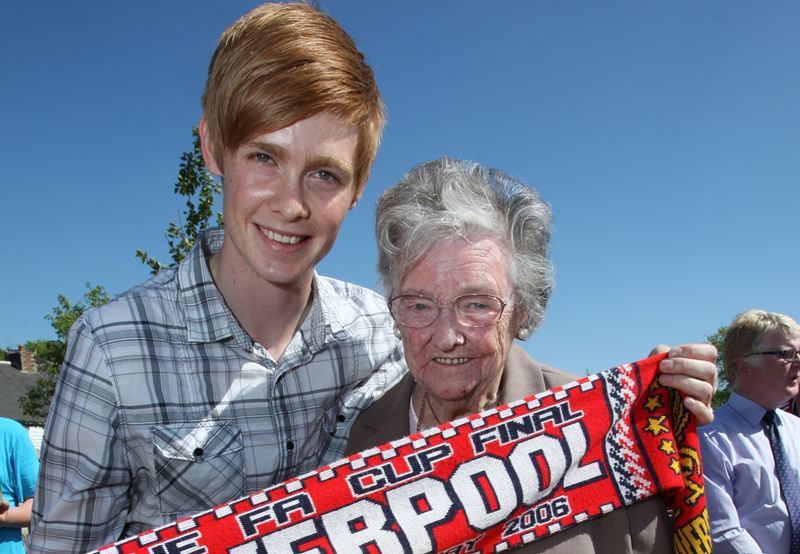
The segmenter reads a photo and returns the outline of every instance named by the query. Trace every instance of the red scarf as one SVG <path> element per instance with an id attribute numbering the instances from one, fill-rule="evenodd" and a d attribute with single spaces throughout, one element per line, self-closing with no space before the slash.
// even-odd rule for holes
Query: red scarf
<path id="1" fill-rule="evenodd" d="M 508 550 L 660 493 L 673 514 L 675 552 L 710 552 L 711 548 L 695 420 L 686 411 L 677 392 L 657 384 L 657 367 L 664 354 L 597 374 L 508 405 L 460 419 L 363 452 L 246 497 L 95 551 L 99 554 L 197 554 L 206 553 L 261 554 L 281 552 L 437 552 L 459 554 Z"/>

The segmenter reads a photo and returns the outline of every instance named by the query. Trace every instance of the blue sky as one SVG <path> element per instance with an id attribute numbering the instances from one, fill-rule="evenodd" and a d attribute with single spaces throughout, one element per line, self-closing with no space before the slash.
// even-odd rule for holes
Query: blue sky
<path id="1" fill-rule="evenodd" d="M 326 0 L 319 3 L 350 32 L 374 68 L 387 106 L 389 121 L 367 191 L 342 228 L 338 242 L 320 268 L 323 273 L 377 288 L 372 222 L 376 196 L 416 163 L 444 155 L 470 159 L 506 170 L 536 187 L 553 208 L 555 220 L 552 254 L 558 282 L 543 325 L 525 347 L 537 358 L 581 375 L 644 356 L 653 344 L 699 341 L 744 309 L 759 307 L 800 317 L 797 215 L 800 204 L 800 4 L 793 2 L 694 1 L 524 2 Z M 4 267 L 0 273 L 0 347 L 54 336 L 45 317 L 61 292 L 77 300 L 89 281 L 117 294 L 148 277 L 148 271 L 133 255 L 139 247 L 162 259 L 167 258 L 165 227 L 179 218 L 183 203 L 172 192 L 181 152 L 191 147 L 191 128 L 198 120 L 206 67 L 222 29 L 258 3 L 249 1 L 37 2 L 6 1 L 0 23 L 0 144 Z"/>

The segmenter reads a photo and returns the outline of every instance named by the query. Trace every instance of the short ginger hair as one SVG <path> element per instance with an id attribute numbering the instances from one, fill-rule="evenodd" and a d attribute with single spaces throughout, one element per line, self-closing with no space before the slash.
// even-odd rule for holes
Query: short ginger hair
<path id="1" fill-rule="evenodd" d="M 362 190 L 377 152 L 385 121 L 384 106 L 371 68 L 351 38 L 337 22 L 314 7 L 300 3 L 267 3 L 256 8 L 239 19 L 223 32 L 209 66 L 208 77 L 202 101 L 216 163 L 223 169 L 223 151 L 232 150 L 259 134 L 277 131 L 309 117 L 324 113 L 336 116 L 358 131 L 358 142 L 355 155 L 356 195 Z"/>

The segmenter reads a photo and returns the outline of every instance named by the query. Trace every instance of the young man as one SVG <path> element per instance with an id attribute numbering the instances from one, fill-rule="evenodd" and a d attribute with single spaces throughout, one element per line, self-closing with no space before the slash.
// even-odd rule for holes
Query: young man
<path id="1" fill-rule="evenodd" d="M 80 319 L 71 330 L 68 350 L 46 429 L 29 552 L 83 552 L 266 487 L 341 457 L 354 416 L 400 377 L 402 357 L 383 298 L 360 287 L 315 275 L 315 266 L 331 247 L 344 217 L 359 199 L 377 150 L 384 121 L 383 107 L 372 71 L 347 34 L 331 19 L 308 5 L 280 4 L 259 6 L 226 30 L 211 61 L 200 127 L 203 151 L 209 170 L 224 176 L 224 228 L 205 231 L 186 260 Z"/>
<path id="2" fill-rule="evenodd" d="M 700 433 L 710 524 L 715 552 L 797 552 L 800 545 L 800 491 L 797 487 L 800 479 L 800 419 L 778 408 L 787 400 L 796 396 L 800 385 L 800 328 L 793 319 L 782 314 L 752 310 L 739 315 L 729 327 L 724 341 L 723 360 L 726 373 L 733 391 L 727 403 L 718 409 L 713 423 L 700 428 Z"/>

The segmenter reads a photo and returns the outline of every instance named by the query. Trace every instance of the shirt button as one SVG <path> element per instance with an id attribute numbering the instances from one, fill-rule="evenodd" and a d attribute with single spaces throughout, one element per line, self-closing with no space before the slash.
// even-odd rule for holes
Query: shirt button
<path id="1" fill-rule="evenodd" d="M 199 448 L 195 448 L 193 452 L 193 456 L 197 458 L 201 457 L 204 453 L 204 451 L 202 448 L 198 447 Z"/>
<path id="2" fill-rule="evenodd" d="M 338 414 L 336 418 L 338 422 L 344 422 L 346 418 L 345 417 L 345 416 L 340 414 L 339 416 Z"/>
<path id="3" fill-rule="evenodd" d="M 294 444 L 293 441 L 289 440 L 288 442 L 287 440 L 286 446 L 288 450 L 292 450 L 294 448 Z"/>

